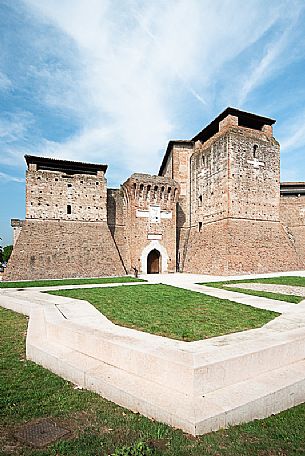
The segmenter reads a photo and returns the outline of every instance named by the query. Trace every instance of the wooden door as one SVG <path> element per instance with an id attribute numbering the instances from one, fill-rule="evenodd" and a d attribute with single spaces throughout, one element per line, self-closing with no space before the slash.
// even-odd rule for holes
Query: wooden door
<path id="1" fill-rule="evenodd" d="M 149 253 L 149 254 L 147 258 L 147 273 L 150 274 L 158 274 L 160 271 L 160 252 L 155 249 Z"/>

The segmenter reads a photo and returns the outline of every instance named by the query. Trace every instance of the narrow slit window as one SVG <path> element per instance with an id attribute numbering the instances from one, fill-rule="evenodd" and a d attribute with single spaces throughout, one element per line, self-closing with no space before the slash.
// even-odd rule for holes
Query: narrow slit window
<path id="1" fill-rule="evenodd" d="M 202 230 L 202 222 L 199 222 L 198 227 L 198 231 L 201 232 Z"/>
<path id="2" fill-rule="evenodd" d="M 67 213 L 69 216 L 72 212 L 71 205 L 67 205 Z"/>
<path id="3" fill-rule="evenodd" d="M 253 147 L 253 158 L 257 158 L 257 155 L 258 145 L 255 144 Z"/>

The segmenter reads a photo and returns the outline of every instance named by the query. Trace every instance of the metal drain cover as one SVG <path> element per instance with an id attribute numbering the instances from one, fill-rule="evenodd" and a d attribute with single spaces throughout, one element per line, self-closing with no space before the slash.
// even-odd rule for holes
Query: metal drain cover
<path id="1" fill-rule="evenodd" d="M 14 435 L 17 439 L 27 444 L 37 448 L 40 448 L 50 444 L 62 437 L 70 433 L 70 431 L 66 429 L 60 427 L 55 423 L 51 421 L 47 420 L 43 420 L 35 423 L 29 423 L 22 426 L 18 430 Z"/>

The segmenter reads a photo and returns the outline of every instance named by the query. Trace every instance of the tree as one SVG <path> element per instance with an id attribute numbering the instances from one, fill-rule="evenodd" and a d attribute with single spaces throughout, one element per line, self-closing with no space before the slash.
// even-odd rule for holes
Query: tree
<path id="1" fill-rule="evenodd" d="M 13 249 L 13 245 L 8 245 L 3 248 L 3 260 L 4 262 L 8 262 L 9 259 Z"/>

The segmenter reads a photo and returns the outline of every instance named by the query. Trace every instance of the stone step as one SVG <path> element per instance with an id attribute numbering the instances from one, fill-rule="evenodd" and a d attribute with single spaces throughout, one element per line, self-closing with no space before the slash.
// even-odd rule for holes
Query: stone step
<path id="1" fill-rule="evenodd" d="M 305 328 L 294 329 L 285 333 L 266 334 L 263 328 L 257 331 L 257 335 L 256 340 L 250 340 L 238 341 L 238 334 L 233 334 L 231 338 L 228 347 L 220 346 L 218 350 L 210 350 L 209 352 L 195 356 L 194 377 L 194 388 L 196 393 L 201 394 L 205 394 L 225 387 L 240 382 L 248 380 L 266 372 L 290 365 L 290 364 L 305 359 Z M 237 338 L 236 343 L 233 342 L 235 337 Z"/>
<path id="2" fill-rule="evenodd" d="M 187 350 L 188 343 L 180 343 L 173 351 L 174 342 L 170 341 L 167 345 L 163 338 L 148 336 L 150 344 L 144 344 L 140 333 L 130 330 L 122 331 L 120 327 L 101 321 L 98 328 L 98 319 L 94 327 L 90 321 L 91 329 L 85 325 L 84 319 L 80 320 L 78 325 L 69 321 L 62 324 L 53 323 L 48 315 L 48 337 L 51 342 L 59 343 L 79 352 L 85 353 L 107 364 L 119 367 L 130 373 L 161 384 L 166 380 L 172 389 L 189 392 L 194 390 L 198 394 L 203 395 L 214 390 L 222 388 L 234 383 L 246 380 L 273 369 L 276 369 L 305 358 L 305 329 L 301 328 L 283 333 L 270 333 L 263 329 L 255 330 L 256 339 L 246 339 L 249 335 L 238 333 L 225 336 L 228 346 L 223 345 L 213 349 L 207 344 L 207 350 L 196 353 Z M 203 346 L 208 341 L 201 341 Z"/>
<path id="3" fill-rule="evenodd" d="M 305 361 L 300 361 L 255 377 L 249 380 L 237 383 L 202 396 L 186 394 L 173 390 L 166 385 L 160 385 L 100 361 L 78 352 L 65 349 L 55 344 L 50 344 L 37 338 L 27 345 L 27 354 L 29 358 L 49 369 L 66 379 L 71 381 L 82 387 L 96 392 L 105 398 L 131 410 L 181 429 L 194 435 L 200 435 L 221 428 L 266 417 L 301 403 L 305 401 Z"/>
<path id="4" fill-rule="evenodd" d="M 264 374 L 255 377 L 247 381 L 235 384 L 208 394 L 202 398 L 203 402 L 198 404 L 198 410 L 196 422 L 196 434 L 200 435 L 211 431 L 219 429 L 219 420 L 223 421 L 222 427 L 228 428 L 229 426 L 264 418 L 305 402 L 305 361 L 303 360 L 278 369 L 272 370 Z M 222 413 L 217 417 L 218 426 L 214 426 L 212 420 L 208 419 L 202 406 L 206 399 L 222 409 Z"/>

